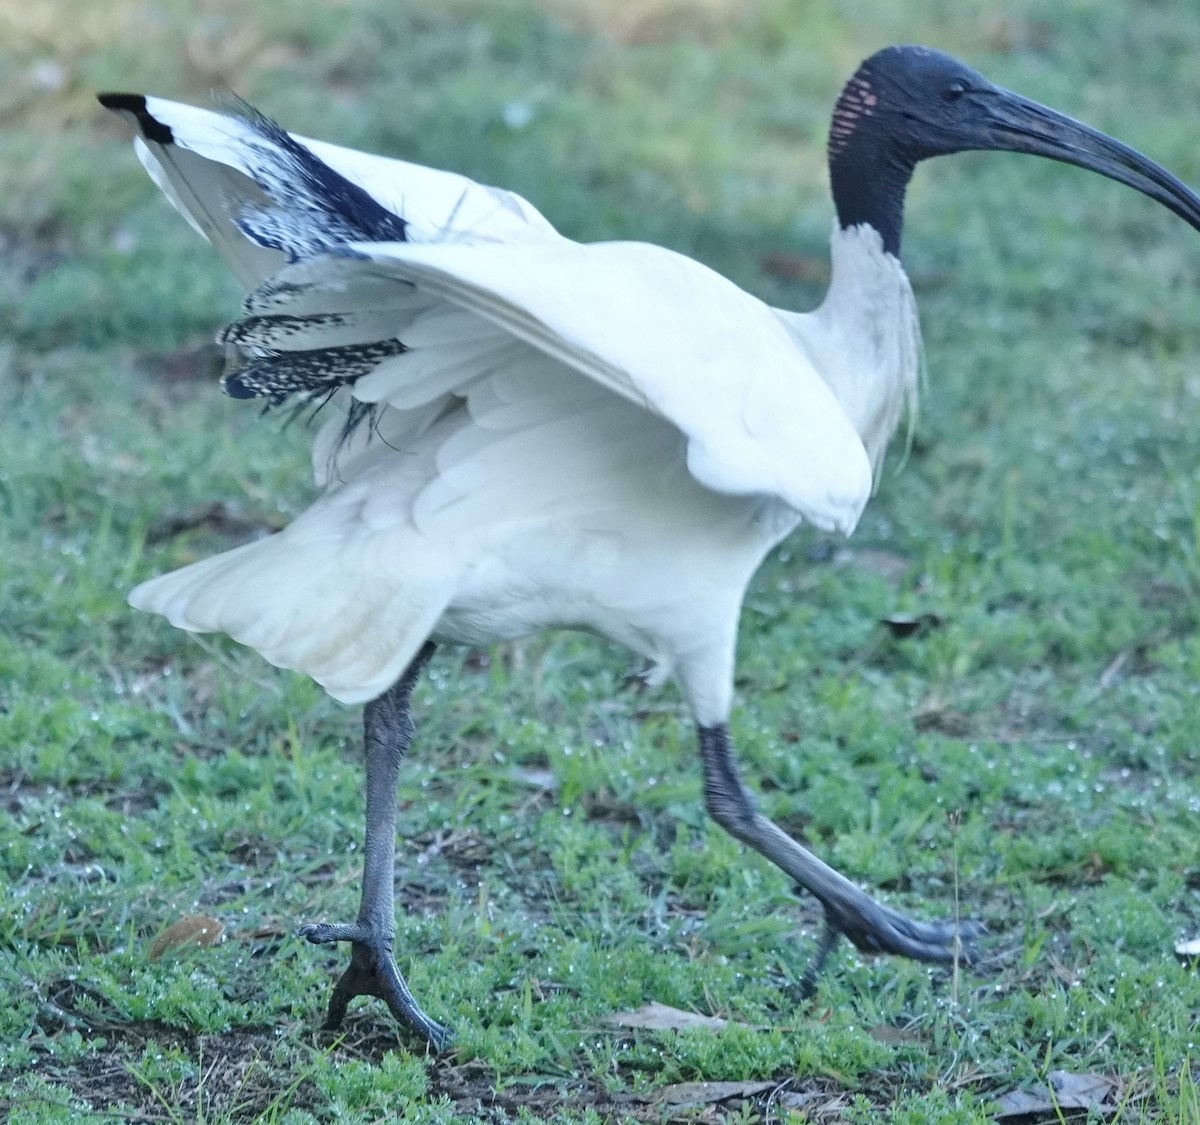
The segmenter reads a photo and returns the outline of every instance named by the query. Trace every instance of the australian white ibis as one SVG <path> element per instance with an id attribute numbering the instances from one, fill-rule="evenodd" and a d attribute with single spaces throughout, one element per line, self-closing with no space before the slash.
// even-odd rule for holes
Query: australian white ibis
<path id="1" fill-rule="evenodd" d="M 768 551 L 801 522 L 849 534 L 863 510 L 888 441 L 917 389 L 919 331 L 912 290 L 899 259 L 905 190 L 918 160 L 968 149 L 1038 154 L 1095 171 L 1144 192 L 1200 230 L 1200 199 L 1167 171 L 1107 136 L 990 83 L 972 68 L 931 49 L 900 45 L 869 57 L 844 88 L 833 111 L 828 160 L 836 213 L 829 295 L 811 314 L 774 310 L 699 263 L 660 247 L 636 243 L 579 244 L 563 237 L 524 199 L 450 174 L 291 136 L 247 107 L 227 116 L 141 95 L 107 94 L 100 101 L 134 123 L 140 159 L 174 205 L 215 247 L 249 290 L 241 318 L 220 333 L 237 361 L 225 392 L 274 404 L 330 402 L 335 415 L 315 435 L 313 458 L 320 497 L 284 531 L 142 584 L 130 601 L 189 631 L 221 631 L 258 650 L 270 663 L 308 673 L 344 703 L 365 702 L 367 801 L 364 889 L 356 922 L 302 927 L 311 943 L 351 942 L 351 961 L 329 1001 L 328 1026 L 338 1026 L 352 997 L 373 994 L 436 1048 L 449 1036 L 414 1000 L 394 960 L 395 776 L 413 735 L 409 695 L 436 642 L 488 644 L 552 626 L 587 629 L 622 642 L 677 679 L 698 725 L 708 811 L 730 833 L 765 855 L 823 904 L 827 926 L 813 971 L 842 934 L 862 950 L 936 962 L 971 956 L 980 927 L 916 921 L 879 904 L 760 814 L 739 777 L 727 734 L 737 621 L 746 585 Z"/>

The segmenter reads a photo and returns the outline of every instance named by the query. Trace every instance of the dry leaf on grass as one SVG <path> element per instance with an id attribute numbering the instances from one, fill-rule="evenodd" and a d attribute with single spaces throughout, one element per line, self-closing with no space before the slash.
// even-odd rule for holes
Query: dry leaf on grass
<path id="1" fill-rule="evenodd" d="M 213 945 L 220 939 L 224 929 L 223 924 L 213 918 L 202 915 L 188 915 L 177 920 L 160 933 L 151 944 L 148 956 L 150 960 L 157 960 L 167 952 L 187 946 L 207 947 Z"/>
<path id="2" fill-rule="evenodd" d="M 655 1002 L 651 1002 L 636 1010 L 612 1014 L 604 1018 L 605 1022 L 613 1026 L 632 1029 L 667 1030 L 679 1031 L 694 1028 L 701 1028 L 716 1031 L 721 1029 L 731 1022 L 725 1019 L 681 1010 Z"/>
<path id="3" fill-rule="evenodd" d="M 1100 1075 L 1087 1073 L 1077 1074 L 1061 1071 L 1052 1071 L 1048 1076 L 1048 1085 L 1032 1092 L 1015 1090 L 997 1099 L 1000 1109 L 994 1119 L 1007 1125 L 1037 1125 L 1061 1122 L 1064 1111 L 1096 1111 L 1106 1116 L 1116 1113 L 1119 1085 L 1116 1080 Z"/>
<path id="4" fill-rule="evenodd" d="M 777 1086 L 774 1081 L 752 1081 L 702 1082 L 679 1083 L 658 1089 L 646 1096 L 646 1101 L 673 1109 L 694 1108 L 716 1104 L 731 1099 L 748 1099 L 767 1092 Z"/>

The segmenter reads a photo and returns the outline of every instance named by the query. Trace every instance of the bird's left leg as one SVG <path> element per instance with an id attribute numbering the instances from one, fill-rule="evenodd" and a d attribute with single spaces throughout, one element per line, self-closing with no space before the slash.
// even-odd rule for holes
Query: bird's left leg
<path id="1" fill-rule="evenodd" d="M 397 775 L 401 761 L 415 733 L 409 709 L 412 690 L 435 646 L 427 643 L 395 685 L 364 708 L 364 729 L 367 775 L 367 803 L 363 887 L 359 914 L 354 924 L 317 923 L 303 926 L 299 932 L 315 945 L 349 940 L 352 944 L 351 963 L 338 981 L 330 998 L 325 1029 L 339 1028 L 351 998 L 369 994 L 384 1000 L 396 1018 L 409 1025 L 436 1049 L 442 1049 L 452 1036 L 451 1030 L 429 1018 L 416 1002 L 395 962 L 393 952 L 395 925 L 394 882 Z"/>
<path id="2" fill-rule="evenodd" d="M 824 905 L 826 927 L 816 957 L 805 978 L 805 986 L 810 989 L 823 962 L 842 934 L 863 952 L 896 954 L 927 962 L 973 961 L 973 940 L 984 931 L 978 923 L 929 923 L 913 920 L 878 903 L 834 869 L 825 864 L 758 811 L 738 775 L 726 729 L 723 724 L 699 729 L 700 748 L 704 766 L 706 806 L 712 816 L 723 828 L 764 855 Z"/>

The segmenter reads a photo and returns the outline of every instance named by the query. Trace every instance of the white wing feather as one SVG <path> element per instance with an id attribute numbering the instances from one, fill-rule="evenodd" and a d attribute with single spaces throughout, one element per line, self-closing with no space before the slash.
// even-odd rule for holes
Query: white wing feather
<path id="1" fill-rule="evenodd" d="M 836 399 L 768 306 L 696 261 L 654 245 L 635 243 L 580 244 L 564 240 L 507 246 L 446 244 L 362 244 L 356 249 L 415 285 L 419 293 L 471 311 L 619 395 L 671 421 L 688 439 L 688 466 L 700 482 L 722 493 L 776 496 L 820 528 L 850 532 L 873 488 L 871 468 L 864 446 Z M 387 401 L 389 377 L 377 371 L 363 381 L 370 401 Z M 397 393 L 402 393 L 405 356 L 391 364 Z"/>
<path id="2" fill-rule="evenodd" d="M 410 513 L 411 495 L 420 488 L 424 475 L 419 465 L 393 458 L 385 462 L 376 460 L 351 482 L 327 494 L 281 532 L 145 582 L 129 594 L 133 607 L 161 614 L 178 627 L 193 632 L 220 631 L 253 648 L 276 666 L 304 671 L 343 703 L 361 702 L 377 696 L 395 681 L 425 640 L 454 594 L 466 561 L 447 544 L 430 544 L 415 532 Z"/>
<path id="3" fill-rule="evenodd" d="M 256 179 L 268 140 L 238 119 L 149 97 L 145 111 L 172 131 L 173 144 L 139 141 L 139 153 L 155 181 L 252 290 L 228 338 L 250 355 L 320 354 L 336 365 L 337 348 L 398 339 L 405 346 L 339 392 L 312 450 L 321 497 L 283 532 L 142 584 L 129 600 L 191 631 L 223 631 L 281 666 L 302 670 L 346 703 L 370 699 L 391 685 L 428 636 L 482 642 L 553 625 L 582 625 L 615 638 L 677 672 L 700 719 L 712 722 L 727 714 L 737 614 L 744 586 L 766 551 L 802 517 L 823 528 L 850 532 L 871 492 L 871 466 L 861 440 L 836 399 L 774 311 L 695 260 L 637 242 L 580 245 L 562 238 L 526 201 L 455 175 L 299 138 L 313 153 L 403 219 L 412 242 L 354 244 L 345 257 L 323 255 L 287 265 L 282 254 L 248 241 L 231 217 L 233 200 L 271 207 Z M 346 435 L 342 426 L 350 395 L 377 407 L 372 423 Z"/>
<path id="4" fill-rule="evenodd" d="M 358 380 L 355 397 L 411 409 L 455 387 L 455 363 L 478 370 L 475 358 L 502 348 L 471 318 L 455 317 L 454 308 L 468 310 L 607 388 L 671 421 L 688 438 L 687 464 L 698 480 L 719 492 L 776 496 L 818 527 L 850 532 L 871 492 L 871 466 L 861 440 L 832 393 L 773 312 L 760 301 L 694 260 L 653 245 L 632 243 L 582 245 L 564 239 L 522 198 L 448 173 L 298 137 L 312 152 L 404 219 L 413 242 L 360 245 L 357 249 L 416 287 L 427 306 L 415 308 L 356 263 L 323 259 L 283 268 L 311 284 L 326 268 L 335 284 L 317 286 L 327 313 L 339 303 L 329 288 L 363 301 L 357 321 L 320 344 L 318 331 L 301 346 L 329 346 L 381 332 L 395 300 L 398 330 L 411 328 L 413 352 Z M 161 99 L 146 98 L 144 111 L 172 132 L 174 144 L 139 141 L 139 152 L 155 180 L 249 285 L 279 271 L 283 255 L 248 242 L 228 216 L 231 198 L 266 200 L 253 180 L 270 143 L 244 120 Z M 462 333 L 475 332 L 473 348 Z"/>
<path id="5" fill-rule="evenodd" d="M 164 145 L 144 137 L 135 139 L 136 152 L 151 178 L 188 222 L 216 248 L 241 282 L 251 289 L 285 263 L 282 253 L 257 246 L 245 239 L 229 219 L 229 201 L 239 199 L 265 202 L 266 198 L 252 178 L 256 149 L 261 151 L 266 142 L 240 118 L 155 97 L 145 98 L 146 113 L 173 131 L 174 143 Z M 296 135 L 297 139 L 332 168 L 362 188 L 409 224 L 408 236 L 419 242 L 463 238 L 509 241 L 559 238 L 551 224 L 527 201 L 516 194 L 477 183 L 461 175 L 362 152 Z M 139 127 L 132 113 L 122 113 Z"/>

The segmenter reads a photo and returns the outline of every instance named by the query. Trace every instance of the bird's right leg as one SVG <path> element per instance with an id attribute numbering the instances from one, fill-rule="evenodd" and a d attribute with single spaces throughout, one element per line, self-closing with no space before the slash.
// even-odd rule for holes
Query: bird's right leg
<path id="1" fill-rule="evenodd" d="M 415 733 L 409 709 L 412 690 L 435 646 L 428 642 L 394 686 L 363 709 L 367 778 L 367 799 L 363 886 L 360 910 L 355 924 L 316 923 L 303 926 L 299 932 L 315 945 L 349 940 L 352 945 L 351 962 L 335 986 L 329 1004 L 325 1030 L 339 1028 L 350 1000 L 362 994 L 384 999 L 394 1016 L 419 1034 L 438 1051 L 453 1037 L 450 1030 L 431 1019 L 417 1004 L 395 962 L 393 952 L 395 924 L 394 879 L 396 811 L 396 785 L 401 761 Z"/>
<path id="2" fill-rule="evenodd" d="M 764 855 L 821 902 L 825 912 L 825 930 L 813 962 L 803 980 L 805 991 L 811 991 L 823 962 L 843 934 L 862 952 L 897 954 L 926 962 L 974 961 L 973 940 L 985 931 L 979 923 L 929 923 L 913 920 L 878 903 L 834 869 L 825 864 L 758 811 L 737 772 L 725 725 L 699 729 L 700 748 L 704 766 L 706 807 L 715 820 L 732 835 Z"/>

